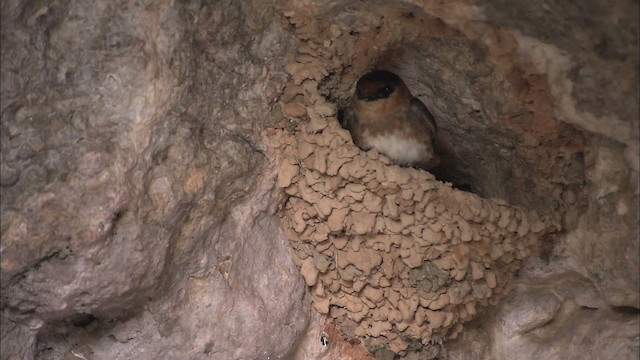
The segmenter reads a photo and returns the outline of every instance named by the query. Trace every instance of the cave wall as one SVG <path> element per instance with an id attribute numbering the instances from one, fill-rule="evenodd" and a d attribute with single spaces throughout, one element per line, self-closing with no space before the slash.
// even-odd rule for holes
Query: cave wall
<path id="1" fill-rule="evenodd" d="M 274 183 L 266 158 L 255 145 L 258 133 L 280 110 L 271 113 L 285 78 L 276 59 L 285 53 L 291 37 L 260 8 L 254 11 L 251 3 L 222 2 L 214 4 L 159 2 L 2 2 L 2 268 L 3 358 L 61 358 L 74 353 L 93 358 L 193 358 L 213 356 L 225 358 L 279 357 L 288 352 L 307 322 L 302 304 L 303 284 L 287 250 L 268 188 Z M 269 336 L 255 329 L 268 329 Z M 40 336 L 36 350 L 34 336 Z"/>
<path id="2" fill-rule="evenodd" d="M 437 351 L 451 358 L 583 358 L 584 352 L 595 358 L 638 357 L 639 272 L 638 239 L 638 4 L 632 1 L 565 3 L 438 1 L 376 2 L 253 1 L 245 2 L 59 2 L 2 0 L 0 29 L 1 161 L 0 331 L 2 359 L 58 359 L 82 356 L 99 359 L 160 358 L 271 359 L 368 358 L 363 349 L 343 341 L 337 329 L 316 313 L 291 252 L 282 217 L 286 197 L 276 184 L 281 161 L 269 152 L 262 132 L 269 127 L 294 131 L 300 126 L 329 120 L 348 103 L 355 79 L 376 65 L 398 72 L 435 115 L 442 132 L 439 140 L 445 166 L 434 171 L 435 176 L 486 198 L 499 198 L 516 207 L 562 215 L 561 233 L 542 239 L 543 255 L 525 261 L 506 298 L 465 325 L 465 331 Z M 327 346 L 320 344 L 319 333 L 330 339 Z"/>

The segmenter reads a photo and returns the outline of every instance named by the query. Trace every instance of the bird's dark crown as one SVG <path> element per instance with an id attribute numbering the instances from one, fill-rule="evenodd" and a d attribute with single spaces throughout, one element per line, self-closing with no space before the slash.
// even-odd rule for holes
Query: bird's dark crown
<path id="1" fill-rule="evenodd" d="M 358 80 L 356 88 L 357 99 L 369 102 L 389 97 L 403 81 L 395 74 L 384 70 L 375 70 L 364 75 Z"/>

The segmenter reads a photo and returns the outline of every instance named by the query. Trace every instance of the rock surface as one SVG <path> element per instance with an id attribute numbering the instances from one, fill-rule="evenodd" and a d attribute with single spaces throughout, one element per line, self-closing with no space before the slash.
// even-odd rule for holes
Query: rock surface
<path id="1" fill-rule="evenodd" d="M 284 133 L 338 131 L 330 121 L 349 101 L 356 78 L 376 66 L 399 72 L 410 88 L 433 112 L 442 132 L 438 144 L 444 163 L 432 173 L 457 189 L 435 182 L 427 173 L 402 169 L 426 184 L 471 199 L 502 199 L 498 206 L 561 219 L 561 232 L 536 240 L 542 256 L 528 259 L 504 299 L 465 325 L 458 338 L 441 345 L 406 348 L 406 359 L 445 357 L 454 359 L 637 358 L 640 266 L 638 222 L 639 210 L 638 3 L 633 1 L 536 2 L 476 1 L 278 1 L 79 1 L 3 0 L 0 4 L 0 141 L 0 217 L 0 356 L 4 359 L 287 359 L 394 359 L 394 352 L 375 343 L 364 349 L 355 333 L 346 332 L 313 311 L 311 296 L 319 298 L 326 279 L 314 269 L 332 264 L 291 256 L 287 222 L 308 227 L 281 190 L 299 182 L 298 166 L 270 153 L 262 135 L 268 127 Z M 352 183 L 339 194 L 362 206 L 357 215 L 328 212 L 316 230 L 329 234 L 344 227 L 360 235 L 375 230 L 380 212 L 397 222 L 399 233 L 422 220 L 401 214 L 405 208 L 372 195 L 363 184 Z M 340 277 L 377 270 L 376 252 L 365 258 L 347 255 Z M 342 167 L 322 161 L 315 146 L 297 146 L 296 158 L 318 160 L 304 166 L 339 173 Z M 408 282 L 446 290 L 438 278 L 413 275 Z M 485 281 L 486 267 L 469 260 L 470 279 Z M 361 289 L 369 302 L 388 301 L 374 289 Z M 376 251 L 395 251 L 393 243 L 379 242 Z M 370 162 L 370 154 L 355 152 L 346 156 Z M 331 193 L 338 184 L 327 183 L 323 191 Z M 330 208 L 318 201 L 320 215 Z M 319 342 L 323 334 L 329 339 L 326 347 Z M 449 213 L 446 205 L 435 214 Z"/>
<path id="2" fill-rule="evenodd" d="M 2 328 L 2 358 L 60 359 L 79 355 L 94 359 L 222 358 L 280 358 L 288 354 L 308 321 L 302 305 L 303 283 L 292 261 L 275 212 L 281 197 L 273 194 L 275 172 L 251 137 L 281 113 L 274 105 L 285 80 L 279 62 L 263 60 L 284 54 L 292 37 L 263 10 L 263 2 L 241 4 L 229 1 L 203 6 L 198 2 L 92 2 L 2 1 L 2 314 L 15 325 Z"/>
<path id="3" fill-rule="evenodd" d="M 640 323 L 636 308 L 607 307 L 605 298 L 598 290 L 593 281 L 583 275 L 587 271 L 570 258 L 548 263 L 535 258 L 526 261 L 512 292 L 505 297 L 498 307 L 493 308 L 467 325 L 460 337 L 447 344 L 448 356 L 453 359 L 561 359 L 606 359 L 631 358 L 640 351 L 638 340 Z"/>

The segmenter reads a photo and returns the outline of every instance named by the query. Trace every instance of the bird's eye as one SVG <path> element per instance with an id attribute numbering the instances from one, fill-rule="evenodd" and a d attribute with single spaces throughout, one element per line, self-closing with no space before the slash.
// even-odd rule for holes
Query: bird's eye
<path id="1" fill-rule="evenodd" d="M 387 97 L 392 93 L 394 89 L 392 86 L 388 85 L 386 86 L 380 90 L 380 95 L 383 97 Z"/>

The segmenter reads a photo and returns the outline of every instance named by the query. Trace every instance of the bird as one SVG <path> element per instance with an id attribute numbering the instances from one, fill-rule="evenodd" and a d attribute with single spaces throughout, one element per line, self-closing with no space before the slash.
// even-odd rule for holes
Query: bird
<path id="1" fill-rule="evenodd" d="M 440 157 L 435 153 L 434 146 L 437 130 L 437 126 L 434 117 L 422 101 L 412 95 L 405 83 L 398 75 L 386 70 L 374 70 L 360 77 L 356 84 L 356 88 L 349 106 L 343 111 L 341 125 L 351 133 L 354 144 L 364 151 L 374 149 L 390 158 L 397 165 L 414 167 L 426 170 L 433 168 L 440 163 Z"/>

